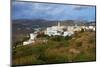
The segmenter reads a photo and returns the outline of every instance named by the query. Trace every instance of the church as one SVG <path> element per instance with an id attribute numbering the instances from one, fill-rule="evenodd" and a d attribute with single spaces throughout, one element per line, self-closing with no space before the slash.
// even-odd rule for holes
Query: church
<path id="1" fill-rule="evenodd" d="M 60 22 L 58 22 L 57 26 L 47 27 L 45 33 L 46 35 L 53 36 L 57 35 L 62 36 L 67 36 L 68 35 L 69 36 L 75 33 L 71 31 L 65 31 L 63 30 L 68 28 L 65 26 L 61 26 Z"/>

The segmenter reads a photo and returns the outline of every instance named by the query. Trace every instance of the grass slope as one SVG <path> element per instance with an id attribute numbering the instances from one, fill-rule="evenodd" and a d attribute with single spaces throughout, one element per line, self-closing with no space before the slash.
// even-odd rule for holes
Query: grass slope
<path id="1" fill-rule="evenodd" d="M 24 46 L 17 47 L 13 49 L 12 60 L 12 64 L 15 65 L 19 65 L 34 64 L 39 64 L 54 63 L 72 62 L 90 61 L 95 61 L 96 59 L 96 50 L 95 37 L 96 39 L 95 34 L 95 32 L 77 32 L 76 34 L 71 37 L 63 37 L 59 36 L 51 37 L 49 38 L 47 43 L 39 43 L 39 42 L 37 43 Z"/>

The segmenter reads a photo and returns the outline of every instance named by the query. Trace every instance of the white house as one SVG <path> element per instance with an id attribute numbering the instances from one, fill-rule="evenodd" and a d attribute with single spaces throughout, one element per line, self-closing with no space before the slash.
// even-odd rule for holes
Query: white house
<path id="1" fill-rule="evenodd" d="M 48 27 L 45 32 L 45 34 L 50 36 L 53 35 L 53 36 L 57 35 L 61 35 L 63 31 L 63 30 L 65 27 L 66 26 L 61 26 L 59 21 L 57 26 Z"/>
<path id="2" fill-rule="evenodd" d="M 30 33 L 30 39 L 26 41 L 23 42 L 23 45 L 26 45 L 36 42 L 34 41 L 37 35 L 36 33 Z"/>
<path id="3" fill-rule="evenodd" d="M 89 29 L 95 31 L 95 26 L 89 26 Z"/>
<path id="4" fill-rule="evenodd" d="M 77 26 L 77 24 L 73 25 L 75 26 L 67 26 L 67 30 L 70 31 L 81 31 L 81 26 Z"/>
<path id="5" fill-rule="evenodd" d="M 30 33 L 30 38 L 31 40 L 35 40 L 35 39 L 37 35 L 38 34 L 32 33 Z"/>
<path id="6" fill-rule="evenodd" d="M 74 34 L 74 32 L 72 31 L 65 31 L 62 36 L 66 37 L 64 36 L 70 36 Z"/>
<path id="7" fill-rule="evenodd" d="M 90 30 L 95 31 L 95 26 L 85 26 L 83 27 L 82 25 L 82 28 L 86 30 Z"/>
<path id="8" fill-rule="evenodd" d="M 23 45 L 27 45 L 35 42 L 34 40 L 30 40 L 23 42 Z"/>
<path id="9" fill-rule="evenodd" d="M 61 35 L 61 33 L 60 32 L 58 32 L 58 27 L 55 26 L 47 28 L 45 34 L 51 36 L 51 35 Z M 59 31 L 60 31 L 60 30 Z"/>

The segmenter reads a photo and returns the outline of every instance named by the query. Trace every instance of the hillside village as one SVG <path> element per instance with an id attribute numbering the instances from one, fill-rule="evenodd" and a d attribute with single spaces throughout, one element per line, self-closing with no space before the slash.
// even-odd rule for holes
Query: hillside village
<path id="1" fill-rule="evenodd" d="M 68 26 L 62 25 L 61 24 L 59 21 L 58 24 L 53 26 L 48 27 L 42 30 L 40 28 L 34 29 L 36 30 L 32 33 L 27 34 L 30 36 L 25 35 L 24 34 L 22 38 L 21 36 L 18 37 L 21 37 L 17 39 L 21 42 L 18 42 L 12 45 L 19 45 L 15 47 L 13 49 L 12 55 L 13 53 L 12 58 L 13 58 L 12 62 L 14 62 L 11 64 L 15 65 L 19 65 L 36 64 L 40 64 L 55 63 L 76 62 L 93 61 L 97 60 L 96 59 L 96 42 L 95 27 L 94 25 L 84 26 L 86 25 L 82 26 L 76 24 L 72 26 Z M 21 41 L 20 41 L 21 39 L 21 38 L 25 39 Z M 24 37 L 26 37 L 28 38 L 23 38 Z"/>
<path id="2" fill-rule="evenodd" d="M 95 31 L 95 26 L 92 25 L 86 26 L 85 25 L 79 26 L 76 24 L 73 26 L 65 26 L 60 24 L 62 23 L 58 22 L 59 23 L 55 26 L 48 27 L 44 30 L 40 31 L 40 27 L 38 30 L 38 28 L 32 33 L 30 33 L 30 34 L 29 38 L 30 36 L 29 40 L 23 42 L 23 45 L 28 45 L 34 43 L 35 43 L 36 39 L 37 39 L 37 35 L 40 33 L 44 33 L 44 35 L 53 36 L 63 36 L 64 37 L 73 35 L 75 32 L 82 31 L 82 30 L 85 31 Z M 43 40 L 44 42 L 48 40 L 45 40 L 47 39 Z"/>
<path id="3" fill-rule="evenodd" d="M 90 5 L 72 4 L 61 4 L 53 3 L 27 2 L 14 1 L 12 3 L 12 45 L 12 49 L 11 54 L 12 52 L 11 65 L 14 67 L 18 66 L 33 65 L 50 64 L 67 63 L 86 62 L 92 61 L 96 61 L 96 6 L 94 5 Z"/>

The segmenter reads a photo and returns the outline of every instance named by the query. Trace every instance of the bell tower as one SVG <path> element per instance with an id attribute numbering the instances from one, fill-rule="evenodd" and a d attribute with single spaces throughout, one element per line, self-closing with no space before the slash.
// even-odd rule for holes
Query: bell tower
<path id="1" fill-rule="evenodd" d="M 60 22 L 58 22 L 58 28 L 60 28 Z"/>

